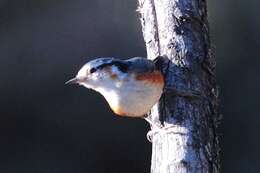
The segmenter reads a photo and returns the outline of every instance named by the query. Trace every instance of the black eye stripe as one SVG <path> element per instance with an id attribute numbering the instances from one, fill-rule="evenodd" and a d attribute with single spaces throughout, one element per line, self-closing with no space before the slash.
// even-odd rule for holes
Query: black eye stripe
<path id="1" fill-rule="evenodd" d="M 128 65 L 121 62 L 115 61 L 111 61 L 113 62 L 105 63 L 103 64 L 97 67 L 96 66 L 95 72 L 97 69 L 101 69 L 107 66 L 112 66 L 113 65 L 117 66 L 120 71 L 124 73 L 126 73 L 128 69 Z"/>
<path id="2" fill-rule="evenodd" d="M 128 70 L 128 65 L 127 65 L 123 63 L 118 62 L 113 65 L 116 65 L 119 69 L 119 70 L 123 72 L 124 73 L 126 73 Z"/>
<path id="3" fill-rule="evenodd" d="M 90 73 L 94 73 L 97 69 L 95 68 L 91 68 L 90 71 Z"/>

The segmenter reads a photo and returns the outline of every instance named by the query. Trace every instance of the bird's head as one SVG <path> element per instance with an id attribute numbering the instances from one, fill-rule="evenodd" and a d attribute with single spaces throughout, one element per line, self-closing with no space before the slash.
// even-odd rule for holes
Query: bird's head
<path id="1" fill-rule="evenodd" d="M 66 82 L 66 84 L 77 84 L 85 86 L 87 88 L 98 90 L 99 88 L 103 88 L 107 86 L 108 85 L 112 85 L 116 83 L 115 81 L 121 80 L 127 75 L 127 71 L 128 65 L 122 61 L 114 59 L 115 58 L 98 58 L 87 63 L 79 70 L 75 78 L 72 79 Z"/>

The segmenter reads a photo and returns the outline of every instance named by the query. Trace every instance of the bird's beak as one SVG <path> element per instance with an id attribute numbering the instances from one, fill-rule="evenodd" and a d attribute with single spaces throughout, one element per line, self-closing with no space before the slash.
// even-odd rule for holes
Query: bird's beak
<path id="1" fill-rule="evenodd" d="M 73 78 L 66 82 L 65 84 L 77 84 L 79 82 L 78 78 L 74 77 L 76 78 Z"/>

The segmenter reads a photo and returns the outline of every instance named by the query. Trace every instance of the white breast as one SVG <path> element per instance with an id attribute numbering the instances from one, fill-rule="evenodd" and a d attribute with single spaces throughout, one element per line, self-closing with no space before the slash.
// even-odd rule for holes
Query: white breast
<path id="1" fill-rule="evenodd" d="M 105 98 L 114 112 L 117 114 L 124 116 L 136 117 L 140 117 L 146 114 L 159 99 L 163 91 L 163 84 L 153 84 L 142 81 L 138 81 L 131 79 L 129 79 L 129 80 L 121 82 L 109 81 L 107 81 L 104 87 L 100 87 L 95 89 L 97 91 L 101 93 Z"/>

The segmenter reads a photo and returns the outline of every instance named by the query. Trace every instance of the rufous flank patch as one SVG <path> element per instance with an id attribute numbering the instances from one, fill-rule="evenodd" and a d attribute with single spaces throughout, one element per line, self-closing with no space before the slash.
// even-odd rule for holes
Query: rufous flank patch
<path id="1" fill-rule="evenodd" d="M 155 72 L 140 74 L 136 75 L 136 80 L 143 81 L 148 81 L 152 83 L 161 84 L 165 83 L 164 82 L 164 80 L 163 76 L 160 71 L 153 71 Z"/>

